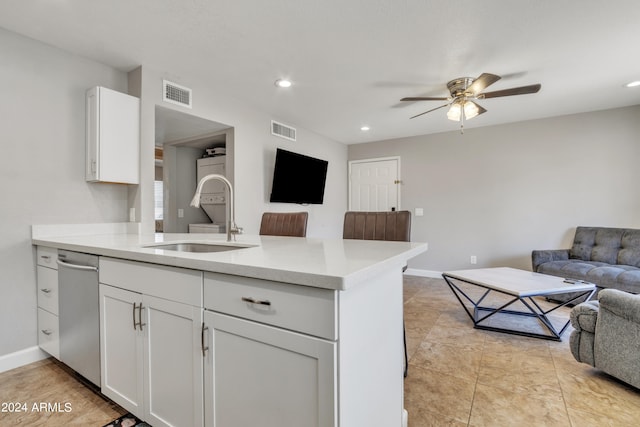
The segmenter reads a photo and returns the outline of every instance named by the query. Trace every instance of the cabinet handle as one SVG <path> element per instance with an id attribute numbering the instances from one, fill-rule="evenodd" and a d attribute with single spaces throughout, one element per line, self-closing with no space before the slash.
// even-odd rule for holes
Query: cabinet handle
<path id="1" fill-rule="evenodd" d="M 135 331 L 136 329 L 137 323 L 135 319 L 135 317 L 136 305 L 137 305 L 134 301 L 133 306 L 132 316 L 133 320 L 133 327 Z"/>
<path id="2" fill-rule="evenodd" d="M 45 288 L 41 289 L 41 291 L 47 294 L 51 293 L 52 291 L 52 290 L 48 288 Z"/>
<path id="3" fill-rule="evenodd" d="M 47 329 L 45 329 L 41 330 L 42 333 L 48 336 L 50 336 L 53 332 L 51 330 Z"/>
<path id="4" fill-rule="evenodd" d="M 41 255 L 41 258 L 45 260 L 50 260 L 51 257 L 48 255 Z"/>
<path id="5" fill-rule="evenodd" d="M 209 349 L 209 346 L 205 347 L 204 341 L 205 339 L 205 330 L 206 332 L 209 328 L 205 326 L 205 325 L 204 321 L 202 324 L 201 335 L 201 340 L 202 356 L 205 357 L 206 357 L 206 351 L 210 350 Z"/>
<path id="6" fill-rule="evenodd" d="M 140 303 L 139 308 L 139 317 L 138 315 L 139 320 L 138 324 L 140 327 L 140 331 L 144 330 L 143 329 L 143 326 L 146 326 L 146 323 L 143 323 L 142 320 L 142 310 L 143 308 L 142 303 Z"/>
<path id="7" fill-rule="evenodd" d="M 251 297 L 241 297 L 241 300 L 248 303 L 260 305 L 271 306 L 271 302 L 267 300 L 257 300 Z"/>
<path id="8" fill-rule="evenodd" d="M 59 266 L 67 267 L 73 269 L 78 270 L 89 271 L 93 271 L 98 272 L 98 267 L 87 265 L 80 265 L 67 262 L 60 259 L 55 260 Z"/>

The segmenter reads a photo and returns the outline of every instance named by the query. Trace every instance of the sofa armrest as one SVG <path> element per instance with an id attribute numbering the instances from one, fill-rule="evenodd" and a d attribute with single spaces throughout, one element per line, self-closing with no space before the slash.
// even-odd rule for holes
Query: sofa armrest
<path id="1" fill-rule="evenodd" d="M 536 250 L 532 251 L 532 267 L 534 272 L 536 272 L 539 266 L 544 263 L 552 261 L 565 260 L 569 260 L 569 249 L 560 249 L 556 250 Z"/>
<path id="2" fill-rule="evenodd" d="M 640 352 L 640 296 L 608 288 L 600 291 L 600 309 L 597 322 L 594 343 L 594 361 L 596 367 L 613 376 L 635 387 L 640 389 L 640 360 L 638 356 Z"/>
<path id="3" fill-rule="evenodd" d="M 570 320 L 572 325 L 576 330 L 589 332 L 593 334 L 595 331 L 599 308 L 599 301 L 586 301 L 575 306 L 570 313 Z"/>
<path id="4" fill-rule="evenodd" d="M 635 295 L 615 289 L 611 289 L 603 289 L 599 294 L 599 301 L 603 311 L 605 309 L 621 318 L 640 324 L 640 295 Z"/>

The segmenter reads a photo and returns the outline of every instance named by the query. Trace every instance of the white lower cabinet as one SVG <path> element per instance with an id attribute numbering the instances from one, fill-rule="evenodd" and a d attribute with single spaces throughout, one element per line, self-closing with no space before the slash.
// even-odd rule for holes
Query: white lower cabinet
<path id="1" fill-rule="evenodd" d="M 206 311 L 204 315 L 208 331 L 206 344 L 209 348 L 205 361 L 205 418 L 207 426 L 226 427 L 244 427 L 248 426 L 277 427 L 296 426 L 315 427 L 336 426 L 335 388 L 336 374 L 336 343 L 217 313 Z"/>
<path id="2" fill-rule="evenodd" d="M 302 427 L 401 426 L 403 409 L 402 273 L 400 268 L 383 273 L 345 292 L 245 277 L 100 257 L 100 293 L 102 393 L 153 426 L 264 427 Z"/>
<path id="3" fill-rule="evenodd" d="M 213 427 L 243 427 L 250 426 L 273 427 L 337 427 L 337 376 L 336 291 L 318 289 L 243 277 L 205 272 L 204 289 L 204 323 L 207 329 L 205 348 L 209 347 L 205 359 L 205 425 Z"/>
<path id="4" fill-rule="evenodd" d="M 123 407 L 155 427 L 164 426 L 203 426 L 203 367 L 201 347 L 202 308 L 101 284 L 100 285 L 102 393 Z"/>
<path id="5" fill-rule="evenodd" d="M 37 303 L 38 307 L 37 311 L 38 315 L 37 321 L 38 331 L 38 344 L 40 348 L 57 359 L 60 359 L 59 351 L 58 288 L 57 253 L 57 249 L 47 247 L 39 246 L 36 248 L 37 258 L 36 272 L 37 274 Z"/>

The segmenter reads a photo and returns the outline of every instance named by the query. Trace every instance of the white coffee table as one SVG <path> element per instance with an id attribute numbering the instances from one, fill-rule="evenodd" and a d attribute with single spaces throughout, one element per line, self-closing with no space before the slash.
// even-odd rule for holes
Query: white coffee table
<path id="1" fill-rule="evenodd" d="M 473 322 L 475 328 L 559 341 L 569 322 L 564 323 L 559 330 L 553 323 L 548 315 L 558 309 L 582 297 L 587 296 L 586 301 L 591 298 L 596 289 L 595 284 L 505 267 L 450 271 L 441 274 Z M 524 316 L 537 319 L 540 326 L 545 333 L 532 332 L 518 327 L 518 321 L 508 322 L 508 316 Z M 533 297 L 546 297 L 569 292 L 577 292 L 575 298 L 565 302 L 554 301 L 550 299 L 544 301 L 545 308 Z M 506 320 L 499 324 L 489 324 L 496 315 L 508 315 Z M 514 304 L 520 307 L 519 311 L 510 309 Z"/>

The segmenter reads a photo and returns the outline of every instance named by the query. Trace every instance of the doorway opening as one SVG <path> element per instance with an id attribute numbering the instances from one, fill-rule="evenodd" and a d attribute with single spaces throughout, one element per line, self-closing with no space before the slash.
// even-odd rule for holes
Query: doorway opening
<path id="1" fill-rule="evenodd" d="M 167 107 L 155 106 L 155 140 L 156 162 L 154 186 L 154 200 L 156 227 L 156 232 L 188 233 L 191 224 L 204 225 L 216 222 L 225 222 L 225 200 L 218 200 L 218 206 L 203 206 L 196 208 L 189 206 L 197 184 L 198 170 L 198 160 L 217 157 L 218 163 L 222 163 L 222 172 L 233 184 L 233 158 L 234 130 L 232 126 L 188 114 Z M 209 233 L 210 228 L 205 227 Z"/>

